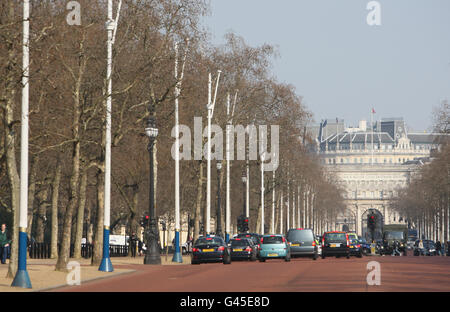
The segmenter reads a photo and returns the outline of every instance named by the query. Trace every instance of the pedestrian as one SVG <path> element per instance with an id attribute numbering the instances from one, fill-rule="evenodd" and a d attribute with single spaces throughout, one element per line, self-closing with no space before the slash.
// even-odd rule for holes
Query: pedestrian
<path id="1" fill-rule="evenodd" d="M 442 256 L 443 252 L 442 254 L 442 246 L 440 241 L 438 240 L 436 243 L 436 254 L 440 256 Z"/>
<path id="2" fill-rule="evenodd" d="M 131 237 L 130 239 L 130 243 L 131 253 L 132 257 L 136 257 L 137 241 L 138 240 L 136 234 L 136 233 L 133 232 Z"/>
<path id="3" fill-rule="evenodd" d="M 143 254 L 143 242 L 140 240 L 138 240 L 138 252 L 139 256 L 142 256 Z"/>
<path id="4" fill-rule="evenodd" d="M 9 236 L 7 231 L 6 228 L 6 224 L 1 224 L 0 239 L 0 250 L 1 264 L 5 264 L 6 262 L 6 260 L 10 252 L 10 248 L 11 240 L 7 237 Z"/>
<path id="5" fill-rule="evenodd" d="M 423 242 L 424 241 L 420 240 L 418 246 L 419 251 L 419 255 L 422 255 L 424 251 L 424 247 Z"/>
<path id="6" fill-rule="evenodd" d="M 399 250 L 398 251 L 399 245 L 399 243 L 396 239 L 393 244 L 393 251 L 392 256 L 396 256 L 398 254 L 400 257 L 401 255 L 401 254 Z"/>

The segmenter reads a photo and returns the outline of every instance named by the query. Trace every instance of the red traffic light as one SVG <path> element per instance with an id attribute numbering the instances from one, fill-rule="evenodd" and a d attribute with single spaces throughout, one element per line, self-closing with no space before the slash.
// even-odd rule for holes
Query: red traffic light
<path id="1" fill-rule="evenodd" d="M 372 219 L 374 219 L 374 216 L 369 217 Z"/>
<path id="2" fill-rule="evenodd" d="M 244 222 L 248 222 L 248 219 L 245 219 Z"/>
<path id="3" fill-rule="evenodd" d="M 145 219 L 149 219 L 149 216 L 147 215 L 146 214 Z"/>

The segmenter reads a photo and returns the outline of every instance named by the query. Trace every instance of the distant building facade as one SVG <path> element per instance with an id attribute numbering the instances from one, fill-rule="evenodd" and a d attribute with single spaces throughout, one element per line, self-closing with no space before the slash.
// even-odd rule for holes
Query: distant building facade
<path id="1" fill-rule="evenodd" d="M 325 120 L 313 129 L 317 136 L 313 150 L 320 155 L 320 160 L 330 173 L 334 173 L 338 180 L 339 185 L 345 190 L 344 195 L 347 208 L 346 212 L 338 217 L 336 228 L 341 229 L 345 226 L 351 231 L 356 231 L 358 235 L 369 238 L 367 228 L 367 216 L 372 211 L 378 215 L 377 222 L 376 238 L 380 238 L 382 225 L 396 223 L 407 223 L 405 219 L 389 208 L 389 200 L 396 195 L 396 190 L 409 184 L 412 175 L 419 169 L 420 165 L 429 161 L 431 151 L 440 149 L 440 144 L 443 134 L 408 133 L 405 123 L 402 118 L 388 118 L 368 125 L 366 121 L 360 121 L 358 127 L 345 127 L 343 120 Z"/>

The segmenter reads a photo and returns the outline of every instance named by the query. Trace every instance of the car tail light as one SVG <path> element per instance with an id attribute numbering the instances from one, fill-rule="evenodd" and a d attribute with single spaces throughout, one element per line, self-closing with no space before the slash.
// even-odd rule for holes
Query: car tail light
<path id="1" fill-rule="evenodd" d="M 315 241 L 313 241 L 312 244 L 313 247 L 317 246 L 316 245 Z"/>
<path id="2" fill-rule="evenodd" d="M 218 251 L 224 251 L 225 249 L 225 247 L 224 246 L 220 246 L 218 249 Z"/>
<path id="3" fill-rule="evenodd" d="M 285 242 L 285 238 L 283 236 L 282 238 L 282 242 L 284 243 Z"/>
<path id="4" fill-rule="evenodd" d="M 240 240 L 240 238 L 236 238 L 235 240 Z"/>
<path id="5" fill-rule="evenodd" d="M 261 245 L 263 242 L 263 238 L 261 238 Z"/>
<path id="6" fill-rule="evenodd" d="M 303 228 L 297 228 L 297 230 L 303 230 Z"/>
<path id="7" fill-rule="evenodd" d="M 197 252 L 200 250 L 198 248 L 194 248 L 193 247 L 192 252 Z"/>
<path id="8" fill-rule="evenodd" d="M 252 248 L 251 247 L 247 247 L 244 251 L 246 251 L 251 252 L 252 250 Z"/>
<path id="9" fill-rule="evenodd" d="M 362 246 L 358 244 L 358 245 L 355 246 L 358 248 L 360 248 Z"/>
<path id="10" fill-rule="evenodd" d="M 257 247 L 258 247 L 259 250 L 261 248 L 259 243 Z"/>

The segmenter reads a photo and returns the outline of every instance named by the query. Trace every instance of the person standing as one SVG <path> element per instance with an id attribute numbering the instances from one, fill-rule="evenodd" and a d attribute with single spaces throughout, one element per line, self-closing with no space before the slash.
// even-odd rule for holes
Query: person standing
<path id="1" fill-rule="evenodd" d="M 11 241 L 8 237 L 8 233 L 6 229 L 6 224 L 1 224 L 0 239 L 0 243 L 1 263 L 3 264 L 7 263 L 6 262 L 7 257 L 10 251 L 10 245 Z"/>
<path id="2" fill-rule="evenodd" d="M 419 251 L 419 256 L 423 254 L 424 250 L 424 247 L 423 242 L 424 241 L 420 240 L 418 245 Z"/>
<path id="3" fill-rule="evenodd" d="M 436 251 L 437 255 L 442 256 L 442 246 L 440 241 L 438 240 L 436 243 Z"/>
<path id="4" fill-rule="evenodd" d="M 131 253 L 132 257 L 136 257 L 137 242 L 138 240 L 136 235 L 137 234 L 133 232 L 131 237 L 130 239 L 130 243 Z"/>

